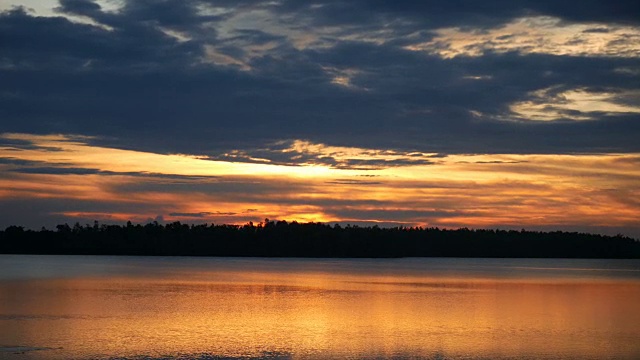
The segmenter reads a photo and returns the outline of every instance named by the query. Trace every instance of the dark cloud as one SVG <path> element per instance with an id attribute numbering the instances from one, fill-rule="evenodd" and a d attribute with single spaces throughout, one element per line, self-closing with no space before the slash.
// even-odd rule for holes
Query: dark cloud
<path id="1" fill-rule="evenodd" d="M 607 28 L 597 27 L 593 28 L 591 28 L 583 31 L 583 33 L 608 33 L 611 31 Z"/>
<path id="2" fill-rule="evenodd" d="M 510 111 L 511 103 L 533 99 L 533 91 L 554 87 L 558 92 L 577 88 L 638 90 L 640 78 L 616 69 L 637 67 L 637 58 L 627 58 L 486 52 L 484 56 L 447 59 L 403 48 L 411 36 L 427 41 L 435 28 L 450 26 L 495 27 L 527 14 L 558 16 L 567 21 L 602 22 L 589 31 L 605 32 L 607 23 L 638 23 L 638 4 L 626 1 L 573 3 L 544 1 L 452 2 L 325 1 L 314 4 L 286 1 L 276 5 L 253 1 L 215 3 L 229 11 L 213 15 L 197 10 L 209 1 L 129 1 L 117 12 L 104 12 L 96 2 L 76 0 L 60 1 L 59 13 L 87 16 L 100 25 L 74 23 L 64 17 L 40 18 L 19 9 L 0 14 L 0 95 L 0 111 L 4 131 L 31 133 L 71 133 L 100 136 L 89 141 L 95 144 L 165 153 L 191 153 L 222 160 L 230 150 L 245 150 L 233 160 L 259 162 L 259 157 L 281 164 L 319 163 L 341 168 L 355 168 L 400 165 L 398 161 L 356 160 L 341 163 L 334 158 L 299 153 L 295 159 L 260 153 L 260 149 L 282 140 L 302 139 L 324 144 L 445 153 L 563 153 L 608 151 L 623 152 L 640 151 L 638 114 L 597 114 L 597 120 L 586 122 L 525 123 Z M 238 14 L 259 10 L 272 12 L 272 22 L 326 42 L 327 46 L 301 48 L 294 46 L 295 36 L 266 26 L 257 30 L 251 23 L 239 23 L 223 37 L 218 25 Z M 211 59 L 210 48 L 238 63 L 225 64 Z M 358 39 L 380 30 L 387 31 L 380 42 Z M 340 26 L 333 34 L 322 34 L 323 26 Z M 348 77 L 348 84 L 339 85 L 336 78 Z M 166 31 L 175 31 L 186 36 L 182 40 Z M 637 98 L 625 102 L 637 105 Z"/>
<path id="3" fill-rule="evenodd" d="M 12 139 L 0 138 L 0 147 L 4 150 L 20 151 L 23 150 L 34 150 L 50 152 L 58 152 L 64 150 L 60 147 L 44 146 L 36 145 L 32 142 L 27 140 L 16 139 Z"/>
<path id="4" fill-rule="evenodd" d="M 216 181 L 221 176 L 209 175 L 204 176 L 200 175 L 191 175 L 165 174 L 150 172 L 124 171 L 111 171 L 85 167 L 75 167 L 69 164 L 50 162 L 25 160 L 13 158 L 0 157 L 0 165 L 9 165 L 3 170 L 7 173 L 28 174 L 53 175 L 93 175 L 116 176 L 126 176 L 168 181 L 174 184 L 178 184 L 186 182 L 211 181 Z"/>
<path id="5" fill-rule="evenodd" d="M 257 181 L 253 178 L 241 177 L 228 177 L 221 179 L 193 179 L 186 177 L 177 180 L 158 177 L 157 179 L 166 181 L 152 181 L 114 185 L 109 189 L 115 193 L 134 194 L 147 192 L 152 193 L 195 194 L 206 194 L 210 196 L 215 196 L 217 200 L 233 202 L 251 201 L 255 203 L 272 203 L 276 200 L 288 204 L 299 204 L 299 200 L 292 198 L 288 200 L 283 198 L 283 193 L 288 195 L 305 193 L 310 190 L 310 185 L 298 182 L 280 181 Z"/>
<path id="6" fill-rule="evenodd" d="M 201 218 L 204 218 L 209 216 L 213 214 L 214 213 L 208 212 L 199 212 L 197 213 L 172 213 L 168 214 L 171 216 L 180 217 Z"/>
<path id="7" fill-rule="evenodd" d="M 391 167 L 411 165 L 432 165 L 438 162 L 433 160 L 439 158 L 439 155 L 427 155 L 420 153 L 408 153 L 383 150 L 362 149 L 356 156 L 347 154 L 342 150 L 330 148 L 319 145 L 320 149 L 305 149 L 304 145 L 314 146 L 314 144 L 305 143 L 301 144 L 302 148 L 296 148 L 294 141 L 281 141 L 274 144 L 269 144 L 267 147 L 241 150 L 236 150 L 216 156 L 201 157 L 201 159 L 217 161 L 245 162 L 292 166 L 313 165 L 323 165 L 338 169 L 349 169 L 372 170 Z"/>
<path id="8" fill-rule="evenodd" d="M 14 158 L 6 157 L 0 157 L 0 164 L 5 165 L 13 165 L 21 166 L 28 165 L 41 164 L 43 163 L 26 160 Z"/>
<path id="9" fill-rule="evenodd" d="M 340 185 L 379 185 L 383 183 L 381 182 L 372 181 L 368 181 L 353 179 L 338 179 L 334 181 L 330 181 L 326 182 L 327 184 Z"/>
<path id="10" fill-rule="evenodd" d="M 568 1 L 527 1 L 527 5 L 533 10 L 546 15 L 556 16 L 569 21 L 587 21 L 602 22 L 627 23 L 638 24 L 640 21 L 640 5 L 637 1 L 625 0 L 607 1 L 593 0 L 581 1 L 579 6 L 572 2 Z M 516 6 L 521 2 L 511 2 Z"/>
<path id="11" fill-rule="evenodd" d="M 59 11 L 64 12 L 76 14 L 83 15 L 91 17 L 101 13 L 101 6 L 93 1 L 81 0 L 59 0 L 60 6 L 58 9 Z"/>
<path id="12" fill-rule="evenodd" d="M 19 198 L 17 199 L 3 199 L 0 203 L 0 213 L 3 214 L 0 224 L 1 228 L 17 224 L 33 229 L 39 229 L 43 226 L 50 229 L 55 229 L 55 225 L 78 221 L 82 223 L 92 223 L 97 217 L 101 220 L 109 220 L 110 214 L 127 213 L 148 213 L 150 204 L 145 204 L 133 202 L 112 202 L 101 200 L 90 200 L 55 198 L 35 198 L 29 199 Z M 71 221 L 66 212 L 94 214 L 100 214 L 100 216 L 90 216 L 75 218 Z M 111 222 L 122 222 L 112 218 Z"/>
<path id="13" fill-rule="evenodd" d="M 176 217 L 198 218 L 208 218 L 214 216 L 230 216 L 237 215 L 237 213 L 229 212 L 209 212 L 187 213 L 181 213 L 178 212 L 174 213 L 170 213 L 169 216 Z"/>
<path id="14" fill-rule="evenodd" d="M 349 24 L 403 18 L 418 21 L 425 27 L 430 28 L 453 26 L 482 27 L 492 27 L 517 17 L 535 14 L 559 17 L 570 21 L 636 23 L 640 22 L 640 6 L 636 1 L 624 0 L 609 1 L 591 0 L 581 2 L 579 6 L 570 1 L 538 0 L 522 0 L 518 1 L 502 0 L 483 2 L 472 0 L 449 1 L 429 0 L 416 1 L 412 0 L 389 1 L 381 0 L 337 0 L 321 1 L 310 4 L 293 0 L 284 2 L 285 8 L 299 12 L 314 12 L 311 16 L 325 24 Z"/>
<path id="15" fill-rule="evenodd" d="M 73 168 L 51 167 L 23 167 L 19 168 L 10 169 L 9 171 L 13 172 L 29 174 L 40 174 L 63 175 L 87 175 L 100 174 L 104 174 L 106 173 L 95 169 L 79 168 Z"/>
<path id="16" fill-rule="evenodd" d="M 528 161 L 475 161 L 474 164 L 512 164 L 525 163 Z M 462 162 L 457 162 L 460 163 L 467 163 L 469 162 L 460 161 Z"/>

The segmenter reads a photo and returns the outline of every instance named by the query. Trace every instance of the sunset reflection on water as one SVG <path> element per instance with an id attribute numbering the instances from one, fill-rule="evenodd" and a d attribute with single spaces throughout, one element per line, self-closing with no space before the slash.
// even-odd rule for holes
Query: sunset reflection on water
<path id="1" fill-rule="evenodd" d="M 602 358 L 639 359 L 640 285 L 637 262 L 546 261 L 560 267 L 550 270 L 544 260 L 465 260 L 461 259 L 341 260 L 174 259 L 89 257 L 2 257 L 0 261 L 12 276 L 0 277 L 0 358 L 14 359 L 89 358 L 215 358 L 219 357 L 296 358 L 374 358 L 529 359 Z M 47 275 L 20 276 L 19 268 L 39 264 Z"/>

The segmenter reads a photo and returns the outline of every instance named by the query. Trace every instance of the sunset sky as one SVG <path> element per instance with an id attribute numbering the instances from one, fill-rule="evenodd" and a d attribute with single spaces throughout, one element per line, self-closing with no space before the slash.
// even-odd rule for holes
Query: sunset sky
<path id="1" fill-rule="evenodd" d="M 17 224 L 36 229 L 61 223 L 126 222 L 246 223 L 268 219 L 388 225 L 582 231 L 640 237 L 640 1 L 510 1 L 247 0 L 0 0 L 0 228 Z"/>

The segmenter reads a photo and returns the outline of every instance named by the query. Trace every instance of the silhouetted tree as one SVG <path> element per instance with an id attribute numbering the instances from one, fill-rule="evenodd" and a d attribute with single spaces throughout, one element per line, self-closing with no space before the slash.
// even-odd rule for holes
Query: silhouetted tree
<path id="1" fill-rule="evenodd" d="M 554 257 L 577 258 L 640 258 L 640 242 L 622 235 L 608 236 L 581 233 L 516 231 L 471 229 L 445 230 L 437 228 L 407 227 L 383 228 L 378 226 L 366 227 L 348 224 L 344 227 L 337 224 L 332 226 L 320 223 L 300 223 L 265 219 L 256 226 L 251 222 L 244 225 L 210 224 L 190 225 L 175 222 L 162 225 L 155 221 L 144 225 L 127 222 L 125 226 L 98 224 L 82 226 L 77 222 L 72 228 L 67 224 L 58 225 L 55 232 L 47 230 L 31 231 L 19 226 L 11 226 L 0 232 L 0 253 L 47 254 L 173 255 L 206 256 L 268 256 L 291 257 Z"/>

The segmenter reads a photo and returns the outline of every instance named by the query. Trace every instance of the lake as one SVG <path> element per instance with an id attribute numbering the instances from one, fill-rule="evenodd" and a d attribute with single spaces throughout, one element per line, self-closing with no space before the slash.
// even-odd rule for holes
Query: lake
<path id="1" fill-rule="evenodd" d="M 328 359 L 640 359 L 640 260 L 494 259 L 411 258 L 403 259 L 302 259 L 0 255 L 0 359 Z"/>

